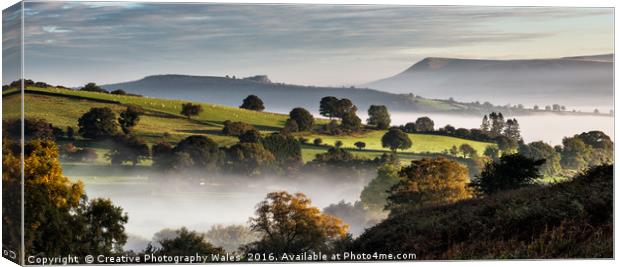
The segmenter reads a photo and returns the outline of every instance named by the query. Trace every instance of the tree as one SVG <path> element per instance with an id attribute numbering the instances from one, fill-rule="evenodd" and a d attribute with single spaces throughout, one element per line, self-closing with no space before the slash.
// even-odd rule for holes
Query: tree
<path id="1" fill-rule="evenodd" d="M 504 154 L 510 154 L 514 153 L 517 148 L 518 145 L 517 140 L 504 136 L 497 136 L 495 139 L 496 144 L 497 142 L 498 147 L 503 153 Z"/>
<path id="2" fill-rule="evenodd" d="M 206 232 L 204 236 L 207 241 L 211 243 L 215 246 L 221 247 L 227 252 L 238 252 L 240 246 L 253 242 L 258 240 L 259 236 L 248 227 L 244 225 L 227 225 L 215 224 L 217 225 L 212 225 L 210 229 Z"/>
<path id="3" fill-rule="evenodd" d="M 340 219 L 330 215 L 322 214 L 318 208 L 312 206 L 311 200 L 302 193 L 291 194 L 282 191 L 269 193 L 264 201 L 260 202 L 257 206 L 255 217 L 250 218 L 250 229 L 260 234 L 260 240 L 248 244 L 244 249 L 246 253 L 272 253 L 276 255 L 284 253 L 325 252 L 331 251 L 335 243 L 339 240 L 346 237 L 347 227 Z"/>
<path id="4" fill-rule="evenodd" d="M 199 135 L 193 135 L 184 139 L 177 144 L 173 151 L 175 153 L 187 153 L 193 162 L 193 168 L 213 170 L 217 167 L 217 163 L 224 157 L 218 146 L 218 144 L 208 137 Z"/>
<path id="5" fill-rule="evenodd" d="M 335 143 L 335 148 L 341 148 L 343 146 L 343 142 L 339 140 L 338 139 Z"/>
<path id="6" fill-rule="evenodd" d="M 288 134 L 299 131 L 299 127 L 296 121 L 290 118 L 288 118 L 285 123 L 284 127 L 282 128 L 281 133 Z"/>
<path id="7" fill-rule="evenodd" d="M 471 185 L 480 194 L 490 195 L 500 191 L 511 190 L 530 185 L 543 177 L 539 172 L 539 168 L 545 161 L 544 159 L 536 160 L 531 159 L 519 154 L 503 155 L 499 161 L 487 163 L 484 169 L 480 175 L 476 176 Z"/>
<path id="8" fill-rule="evenodd" d="M 174 150 L 173 146 L 168 143 L 164 142 L 160 142 L 152 146 L 151 151 L 153 163 L 152 164 L 153 167 L 159 170 L 171 170 L 171 164 L 173 160 Z"/>
<path id="9" fill-rule="evenodd" d="M 239 143 L 232 146 L 226 150 L 227 159 L 230 165 L 230 171 L 241 173 L 248 176 L 257 176 L 262 174 L 271 167 L 275 161 L 274 155 L 262 145 L 257 143 Z"/>
<path id="10" fill-rule="evenodd" d="M 81 204 L 77 212 L 78 222 L 77 226 L 82 226 L 81 232 L 83 232 L 82 241 L 86 247 L 91 248 L 84 251 L 84 253 L 104 255 L 113 251 L 118 252 L 123 251 L 123 245 L 127 240 L 127 236 L 124 231 L 124 226 L 128 221 L 128 215 L 124 213 L 122 208 L 113 205 L 112 200 L 98 198 Z"/>
<path id="11" fill-rule="evenodd" d="M 90 82 L 92 83 L 87 83 L 87 84 L 79 90 L 83 91 L 98 92 L 104 93 L 108 93 L 108 91 L 102 88 L 94 83 Z"/>
<path id="12" fill-rule="evenodd" d="M 546 176 L 553 176 L 561 171 L 560 158 L 559 152 L 558 154 L 553 147 L 541 141 L 538 141 L 527 144 L 519 145 L 519 154 L 532 159 L 537 160 L 544 159 L 545 163 L 540 166 L 539 169 L 541 173 Z"/>
<path id="13" fill-rule="evenodd" d="M 520 140 L 521 139 L 519 125 L 517 120 L 515 119 L 508 119 L 506 122 L 504 130 L 504 135 L 509 138 L 516 140 Z"/>
<path id="14" fill-rule="evenodd" d="M 449 153 L 449 154 L 453 156 L 453 157 L 457 157 L 459 152 L 459 151 L 456 145 L 454 145 L 450 148 Z"/>
<path id="15" fill-rule="evenodd" d="M 429 205 L 438 205 L 451 203 L 471 197 L 472 193 L 468 185 L 469 181 L 469 177 L 467 168 L 455 161 L 449 160 L 440 156 L 439 158 L 426 158 L 419 160 L 412 161 L 410 165 L 403 168 L 398 175 L 404 178 L 400 181 L 389 190 L 386 208 L 393 212 L 398 212 L 404 209 L 417 208 Z"/>
<path id="16" fill-rule="evenodd" d="M 495 161 L 499 160 L 500 156 L 500 152 L 499 149 L 495 146 L 487 146 L 484 151 L 483 154 L 488 157 L 493 161 Z"/>
<path id="17" fill-rule="evenodd" d="M 583 140 L 577 137 L 567 137 L 562 140 L 563 147 L 560 161 L 562 168 L 580 170 L 587 166 L 591 156 L 592 150 L 590 146 L 586 144 Z"/>
<path id="18" fill-rule="evenodd" d="M 609 150 L 613 150 L 613 142 L 609 136 L 604 133 L 600 131 L 590 131 L 588 132 L 584 132 L 578 135 L 577 137 L 582 140 L 585 144 L 589 145 L 594 148 L 599 149 Z"/>
<path id="19" fill-rule="evenodd" d="M 250 95 L 244 99 L 242 104 L 239 108 L 245 109 L 259 111 L 263 111 L 265 108 L 262 100 L 258 97 L 254 95 Z"/>
<path id="20" fill-rule="evenodd" d="M 307 131 L 312 130 L 312 129 L 314 125 L 314 118 L 306 109 L 299 107 L 292 109 L 289 115 L 290 119 L 294 120 L 297 124 L 298 125 L 299 131 Z"/>
<path id="21" fill-rule="evenodd" d="M 95 139 L 99 139 L 108 138 L 114 136 L 118 132 L 116 120 L 116 116 L 111 109 L 107 107 L 101 108 L 92 108 L 87 112 L 80 117 L 78 121 L 78 133 L 86 138 Z"/>
<path id="22" fill-rule="evenodd" d="M 402 130 L 407 133 L 414 133 L 416 132 L 415 123 L 413 122 L 409 122 L 404 125 Z"/>
<path id="23" fill-rule="evenodd" d="M 24 135 L 25 141 L 36 139 L 43 140 L 55 140 L 54 127 L 44 119 L 36 119 L 24 118 L 23 123 L 21 119 L 11 119 L 3 120 L 3 125 L 2 129 L 4 138 L 7 138 L 13 140 L 18 140 L 22 138 L 22 126 L 23 124 Z"/>
<path id="24" fill-rule="evenodd" d="M 613 150 L 614 144 L 610 137 L 604 133 L 600 131 L 592 131 L 588 132 L 584 132 L 576 136 L 580 139 L 587 145 L 591 148 L 591 154 L 589 160 L 589 166 L 594 166 L 603 164 L 613 162 Z"/>
<path id="25" fill-rule="evenodd" d="M 174 256 L 184 256 L 197 254 L 202 255 L 212 255 L 223 254 L 226 252 L 220 247 L 216 247 L 206 241 L 204 235 L 194 231 L 190 231 L 184 227 L 175 231 L 175 237 L 167 239 L 166 238 L 159 241 L 159 248 L 156 253 L 157 255 Z"/>
<path id="26" fill-rule="evenodd" d="M 289 167 L 298 165 L 302 163 L 302 151 L 300 143 L 292 136 L 274 133 L 264 138 L 263 138 L 261 142 L 263 146 L 275 156 L 275 161 L 283 166 L 289 166 Z"/>
<path id="27" fill-rule="evenodd" d="M 428 117 L 421 117 L 417 119 L 415 123 L 416 132 L 430 132 L 434 130 L 434 122 Z"/>
<path id="28" fill-rule="evenodd" d="M 118 122 L 122 130 L 125 134 L 129 134 L 132 128 L 136 126 L 140 119 L 140 115 L 144 112 L 143 111 L 140 107 L 132 105 L 129 105 L 125 111 L 121 112 L 119 118 L 118 117 Z"/>
<path id="29" fill-rule="evenodd" d="M 60 255 L 65 253 L 78 256 L 119 253 L 126 240 L 123 226 L 127 221 L 127 217 L 119 207 L 113 206 L 109 200 L 93 199 L 90 203 L 86 201 L 87 197 L 84 193 L 84 185 L 80 182 L 74 183 L 63 175 L 58 153 L 58 147 L 55 142 L 48 140 L 33 140 L 25 143 L 23 159 L 24 174 L 23 178 L 24 202 L 22 203 L 28 212 L 19 213 L 20 219 L 11 220 L 17 216 L 11 208 L 3 209 L 3 226 L 14 226 L 19 230 L 22 218 L 26 230 L 23 234 L 26 255 Z M 15 204 L 17 208 L 21 206 L 5 196 L 17 197 L 9 191 L 21 192 L 21 185 L 19 145 L 15 144 L 14 150 L 10 141 L 3 140 L 3 200 L 9 200 L 5 204 Z M 8 230 L 3 237 L 3 241 L 11 242 L 11 234 Z M 103 227 L 107 228 L 105 233 L 97 231 Z"/>
<path id="30" fill-rule="evenodd" d="M 354 145 L 360 150 L 364 149 L 366 146 L 367 145 L 363 142 L 359 141 L 354 144 Z"/>
<path id="31" fill-rule="evenodd" d="M 534 105 L 533 108 L 536 112 L 537 111 L 540 109 L 538 105 Z"/>
<path id="32" fill-rule="evenodd" d="M 107 158 L 111 160 L 111 165 L 119 165 L 125 162 L 131 162 L 135 166 L 141 161 L 148 158 L 150 155 L 149 147 L 144 141 L 134 136 L 122 135 L 117 135 L 114 139 L 113 144 L 110 150 L 106 155 Z"/>
<path id="33" fill-rule="evenodd" d="M 385 133 L 381 140 L 383 148 L 388 148 L 395 153 L 397 149 L 405 150 L 411 147 L 412 143 L 408 135 L 397 128 L 392 128 Z"/>
<path id="34" fill-rule="evenodd" d="M 492 112 L 490 115 L 491 123 L 491 132 L 496 135 L 501 135 L 506 123 L 505 122 L 503 114 L 501 112 L 496 114 L 497 113 Z"/>
<path id="35" fill-rule="evenodd" d="M 368 111 L 369 118 L 367 119 L 367 123 L 370 125 L 374 125 L 377 129 L 384 130 L 389 128 L 391 122 L 390 115 L 386 106 L 382 105 L 371 105 Z"/>
<path id="36" fill-rule="evenodd" d="M 471 145 L 467 144 L 461 144 L 459 147 L 459 151 L 462 153 L 464 158 L 476 156 L 477 152 Z"/>
<path id="37" fill-rule="evenodd" d="M 352 111 L 352 112 L 345 113 L 342 117 L 341 124 L 340 126 L 345 130 L 352 131 L 352 132 L 359 131 L 362 127 L 361 119 Z"/>
<path id="38" fill-rule="evenodd" d="M 200 114 L 203 110 L 203 108 L 200 104 L 184 103 L 182 106 L 180 114 L 186 116 L 189 120 L 191 117 L 192 116 L 196 116 Z"/>
<path id="39" fill-rule="evenodd" d="M 254 129 L 250 129 L 239 136 L 239 142 L 244 143 L 258 143 L 261 139 L 261 135 L 259 131 Z"/>
<path id="40" fill-rule="evenodd" d="M 490 125 L 487 115 L 484 115 L 481 126 L 480 127 L 481 130 L 485 132 L 489 131 L 490 129 Z"/>
<path id="41" fill-rule="evenodd" d="M 364 205 L 366 207 L 372 210 L 379 211 L 383 211 L 387 203 L 388 191 L 390 189 L 400 181 L 403 179 L 399 174 L 400 167 L 395 164 L 385 164 L 377 169 L 377 176 L 366 185 L 362 191 L 360 197 L 361 201 Z"/>
<path id="42" fill-rule="evenodd" d="M 353 113 L 357 112 L 357 107 L 353 104 L 351 100 L 344 98 L 338 100 L 335 105 L 335 108 L 333 116 L 342 119 L 346 114 Z"/>
<path id="43" fill-rule="evenodd" d="M 313 140 L 313 144 L 317 146 L 320 146 L 323 142 L 324 141 L 320 138 L 316 138 Z"/>
<path id="44" fill-rule="evenodd" d="M 326 96 L 321 99 L 320 103 L 319 112 L 321 116 L 328 117 L 331 121 L 336 114 L 336 107 L 338 100 L 336 97 L 330 96 Z"/>
<path id="45" fill-rule="evenodd" d="M 239 137 L 245 133 L 252 130 L 256 130 L 253 126 L 247 123 L 241 122 L 232 122 L 228 120 L 224 122 L 224 126 L 222 130 L 222 133 L 226 135 L 234 136 Z"/>

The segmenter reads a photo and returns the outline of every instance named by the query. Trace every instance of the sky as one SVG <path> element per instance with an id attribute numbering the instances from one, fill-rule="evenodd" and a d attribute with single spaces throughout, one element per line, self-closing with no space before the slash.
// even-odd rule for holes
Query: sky
<path id="1" fill-rule="evenodd" d="M 91 81 L 101 84 L 135 80 L 154 74 L 179 74 L 246 77 L 256 75 L 268 75 L 272 81 L 296 84 L 325 86 L 358 85 L 397 74 L 425 57 L 446 57 L 500 59 L 542 58 L 613 53 L 613 8 L 505 7 L 341 5 L 275 5 L 100 2 L 26 2 L 24 13 L 25 78 L 68 86 L 79 86 Z M 3 53 L 8 56 L 19 43 L 10 37 L 18 33 L 5 28 Z M 10 14 L 8 9 L 3 17 L 4 25 L 12 25 L 9 20 L 20 16 Z"/>

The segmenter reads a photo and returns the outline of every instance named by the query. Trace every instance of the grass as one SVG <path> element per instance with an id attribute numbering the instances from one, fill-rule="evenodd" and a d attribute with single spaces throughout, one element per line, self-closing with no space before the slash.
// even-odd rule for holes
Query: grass
<path id="1" fill-rule="evenodd" d="M 440 153 L 451 148 L 453 145 L 459 146 L 462 144 L 468 144 L 478 151 L 480 155 L 483 153 L 486 147 L 494 144 L 483 142 L 475 141 L 453 137 L 435 135 L 421 134 L 408 134 L 412 142 L 412 147 L 403 151 L 399 150 L 399 152 L 418 153 L 430 152 L 431 153 Z M 381 146 L 381 138 L 385 133 L 387 131 L 379 131 L 373 130 L 357 136 L 339 136 L 319 135 L 313 134 L 304 136 L 311 142 L 316 138 L 321 138 L 324 144 L 334 145 L 336 141 L 342 141 L 344 149 L 345 148 L 357 149 L 354 145 L 356 142 L 361 141 L 366 144 L 365 150 L 384 151 L 388 151 L 390 150 Z"/>
<path id="2" fill-rule="evenodd" d="M 64 129 L 69 126 L 77 130 L 77 119 L 92 107 L 108 107 L 118 114 L 125 109 L 127 104 L 137 105 L 146 110 L 133 132 L 151 144 L 163 141 L 175 143 L 188 136 L 198 134 L 207 135 L 222 146 L 232 145 L 238 141 L 235 137 L 222 135 L 221 130 L 225 120 L 246 122 L 253 125 L 264 133 L 276 131 L 282 127 L 289 115 L 254 111 L 207 103 L 193 103 L 202 105 L 204 111 L 199 115 L 190 119 L 181 116 L 179 112 L 184 101 L 80 91 L 57 88 L 46 88 L 28 87 L 25 96 L 25 109 L 27 117 L 44 119 L 56 126 Z M 399 152 L 400 160 L 407 161 L 423 157 L 422 153 L 441 153 L 454 145 L 469 144 L 482 154 L 486 146 L 493 144 L 452 137 L 420 134 L 409 134 L 413 144 L 412 148 Z M 324 144 L 332 145 L 338 140 L 342 141 L 345 147 L 358 157 L 374 158 L 389 150 L 381 146 L 381 138 L 385 132 L 372 130 L 355 136 L 332 136 L 303 133 L 297 134 L 306 138 L 311 142 L 316 138 L 322 138 Z M 3 111 L 5 118 L 18 118 L 20 114 L 19 94 L 8 95 L 6 90 L 3 97 Z M 107 151 L 105 144 L 98 144 L 78 139 L 75 144 L 81 147 L 94 147 L 97 151 L 99 158 L 93 165 L 103 165 L 107 163 L 103 156 Z M 325 152 L 329 147 L 323 146 L 304 145 L 301 150 L 304 162 L 312 160 L 316 154 Z M 366 142 L 365 150 L 358 150 L 353 144 L 358 141 Z M 327 120 L 317 119 L 317 124 L 325 124 Z"/>

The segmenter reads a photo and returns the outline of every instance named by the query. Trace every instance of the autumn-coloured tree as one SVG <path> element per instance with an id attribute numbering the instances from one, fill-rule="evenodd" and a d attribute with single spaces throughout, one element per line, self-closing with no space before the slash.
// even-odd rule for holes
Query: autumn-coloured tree
<path id="1" fill-rule="evenodd" d="M 417 208 L 429 205 L 438 205 L 451 203 L 472 197 L 472 192 L 468 185 L 469 181 L 469 177 L 467 168 L 459 163 L 442 157 L 437 158 L 426 158 L 419 160 L 412 161 L 410 165 L 400 170 L 400 176 L 404 178 L 390 189 L 386 208 L 393 212 L 403 209 Z"/>
<path id="2" fill-rule="evenodd" d="M 255 217 L 250 218 L 251 229 L 261 235 L 260 240 L 249 244 L 243 249 L 247 252 L 265 252 L 277 254 L 284 253 L 301 253 L 311 251 L 317 252 L 322 251 L 330 251 L 335 243 L 347 236 L 347 227 L 339 218 L 321 213 L 319 209 L 313 206 L 310 199 L 302 193 L 290 194 L 284 191 L 269 193 L 264 201 L 258 204 Z"/>
<path id="3" fill-rule="evenodd" d="M 24 213 L 24 242 L 26 255 L 39 255 L 48 256 L 65 254 L 79 255 L 120 253 L 127 239 L 124 228 L 128 218 L 121 208 L 114 206 L 109 200 L 95 199 L 86 202 L 87 197 L 84 193 L 84 187 L 81 182 L 73 183 L 67 177 L 63 176 L 59 158 L 57 144 L 52 141 L 33 140 L 25 144 L 24 151 L 24 209 L 28 211 Z M 6 174 L 13 175 L 12 171 L 19 170 L 19 161 L 14 161 L 19 155 L 13 149 L 3 150 L 3 184 Z M 10 219 L 10 214 L 3 214 L 3 223 Z"/>

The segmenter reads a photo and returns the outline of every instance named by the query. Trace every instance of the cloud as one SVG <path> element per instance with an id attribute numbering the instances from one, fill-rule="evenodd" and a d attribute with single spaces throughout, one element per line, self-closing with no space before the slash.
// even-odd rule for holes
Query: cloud
<path id="1" fill-rule="evenodd" d="M 336 58 L 350 61 L 356 58 L 395 60 L 402 51 L 437 49 L 459 49 L 466 46 L 497 45 L 552 38 L 559 33 L 552 26 L 556 21 L 595 18 L 613 18 L 613 9 L 603 8 L 528 8 L 440 6 L 326 5 L 237 4 L 96 2 L 26 2 L 25 47 L 32 60 L 55 60 L 73 58 L 91 62 L 100 60 L 120 64 L 136 64 L 141 61 L 153 62 L 159 60 L 160 64 L 177 64 L 181 66 L 219 66 L 235 62 L 240 65 L 267 65 L 272 61 L 301 61 L 310 59 L 319 61 Z M 522 21 L 535 25 L 531 27 L 518 27 Z"/>
<path id="2" fill-rule="evenodd" d="M 43 31 L 50 33 L 64 33 L 71 32 L 71 30 L 66 29 L 62 29 L 56 26 L 44 26 L 42 27 Z"/>

